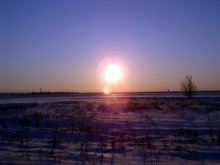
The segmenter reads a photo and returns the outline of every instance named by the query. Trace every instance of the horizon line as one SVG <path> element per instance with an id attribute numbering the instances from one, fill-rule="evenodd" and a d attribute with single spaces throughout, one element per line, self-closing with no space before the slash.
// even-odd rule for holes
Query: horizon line
<path id="1" fill-rule="evenodd" d="M 38 91 L 37 92 L 35 91 L 25 91 L 21 92 L 22 91 L 18 92 L 0 92 L 0 95 L 9 94 L 103 94 L 103 92 L 96 92 L 98 91 L 94 92 L 85 92 L 63 91 L 40 91 L 42 92 Z M 169 90 L 165 91 L 130 91 L 116 92 L 112 92 L 109 94 L 116 94 L 131 93 L 131 94 L 134 93 L 182 93 L 182 91 L 178 90 Z M 220 92 L 220 90 L 199 90 L 196 92 Z"/>

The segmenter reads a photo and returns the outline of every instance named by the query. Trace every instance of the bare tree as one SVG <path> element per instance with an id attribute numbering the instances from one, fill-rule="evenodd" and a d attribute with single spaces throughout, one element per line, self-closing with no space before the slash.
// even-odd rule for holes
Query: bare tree
<path id="1" fill-rule="evenodd" d="M 180 82 L 180 89 L 183 93 L 183 94 L 189 98 L 189 99 L 193 97 L 192 96 L 196 93 L 197 89 L 197 85 L 193 82 L 192 77 L 191 75 L 189 75 L 185 76 L 185 79 Z"/>

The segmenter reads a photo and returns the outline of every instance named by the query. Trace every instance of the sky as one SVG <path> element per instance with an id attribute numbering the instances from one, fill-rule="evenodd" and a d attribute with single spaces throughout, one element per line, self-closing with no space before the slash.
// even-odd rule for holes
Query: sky
<path id="1" fill-rule="evenodd" d="M 220 90 L 220 0 L 18 0 L 0 0 L 0 92 L 4 92 L 39 91 L 40 87 L 43 91 L 100 92 L 104 87 L 109 86 L 105 81 L 100 70 L 100 63 L 112 58 L 121 60 L 119 65 L 123 64 L 124 74 L 122 80 L 110 85 L 112 90 L 117 92 L 130 91 L 158 91 L 179 90 L 180 81 L 187 75 L 192 75 L 194 81 L 197 85 L 199 90 Z"/>

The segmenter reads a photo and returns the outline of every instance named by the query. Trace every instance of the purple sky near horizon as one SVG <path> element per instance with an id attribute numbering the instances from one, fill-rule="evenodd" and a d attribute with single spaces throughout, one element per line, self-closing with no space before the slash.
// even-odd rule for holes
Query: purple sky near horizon
<path id="1" fill-rule="evenodd" d="M 189 74 L 192 75 L 200 90 L 220 90 L 220 0 L 214 0 L 105 0 L 18 0 L 0 0 L 0 92 L 25 91 L 39 91 L 40 87 L 46 91 L 63 91 L 96 92 L 102 91 L 103 85 L 102 79 L 98 71 L 98 63 L 102 60 L 112 56 L 116 56 L 123 60 L 126 65 L 127 73 L 123 80 L 114 86 L 114 91 L 154 91 L 179 90 L 179 81 Z"/>

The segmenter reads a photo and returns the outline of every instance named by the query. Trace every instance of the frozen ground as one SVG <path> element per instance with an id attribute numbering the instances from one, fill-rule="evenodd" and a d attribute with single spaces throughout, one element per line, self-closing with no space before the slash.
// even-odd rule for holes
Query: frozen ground
<path id="1" fill-rule="evenodd" d="M 92 95 L 78 96 L 37 96 L 0 96 L 0 164 L 104 164 L 145 164 L 147 165 L 182 164 L 186 165 L 191 164 L 206 165 L 220 164 L 220 97 L 199 97 L 189 100 L 178 96 L 170 97 L 148 96 L 141 95 L 105 96 L 100 95 L 96 97 Z"/>

